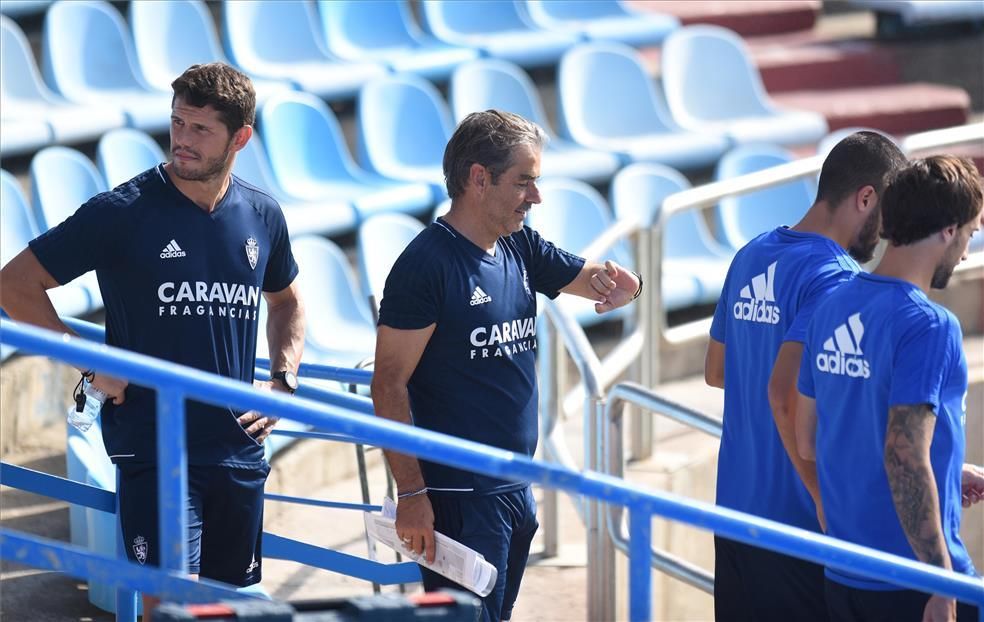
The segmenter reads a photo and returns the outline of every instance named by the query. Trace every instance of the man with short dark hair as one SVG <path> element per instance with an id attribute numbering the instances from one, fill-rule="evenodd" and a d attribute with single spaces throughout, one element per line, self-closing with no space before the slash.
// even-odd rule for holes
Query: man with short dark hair
<path id="1" fill-rule="evenodd" d="M 106 308 L 106 340 L 108 344 L 246 382 L 253 382 L 260 291 L 270 308 L 266 329 L 274 380 L 255 384 L 269 389 L 293 393 L 303 347 L 304 313 L 295 279 L 297 272 L 282 211 L 274 199 L 230 174 L 236 154 L 252 136 L 255 96 L 249 78 L 226 64 L 193 65 L 174 81 L 170 135 L 172 159 L 85 203 L 74 215 L 36 239 L 2 269 L 3 308 L 14 319 L 64 333 L 72 332 L 58 317 L 45 291 L 95 269 Z M 189 572 L 243 587 L 260 581 L 263 487 L 269 470 L 262 444 L 277 419 L 189 401 L 186 407 L 188 476 Z M 108 396 L 101 415 L 104 444 L 120 472 L 119 499 L 125 549 L 130 559 L 141 564 L 158 565 L 160 546 L 157 519 L 156 404 L 154 391 L 103 374 L 84 371 L 94 387 Z M 145 596 L 145 611 L 150 611 L 155 601 Z"/>
<path id="2" fill-rule="evenodd" d="M 944 289 L 956 265 L 967 256 L 970 237 L 981 227 L 982 193 L 980 176 L 970 159 L 937 156 L 915 161 L 898 173 L 882 199 L 883 235 L 889 244 L 876 270 L 843 286 L 817 307 L 807 333 L 799 375 L 800 406 L 797 413 L 798 446 L 803 458 L 816 461 L 828 535 L 973 576 L 976 570 L 959 536 L 961 508 L 984 498 L 984 468 L 963 463 L 968 380 L 959 321 L 950 311 L 926 298 L 930 289 Z M 832 568 L 826 568 L 826 598 L 831 619 L 860 622 L 978 620 L 976 610 L 945 597 L 908 590 Z"/>
<path id="3" fill-rule="evenodd" d="M 876 132 L 858 132 L 842 140 L 829 153 L 822 168 L 817 199 L 797 225 L 763 233 L 740 250 L 732 262 L 713 320 L 705 365 L 706 383 L 724 389 L 723 431 L 718 463 L 717 504 L 816 532 L 821 528 L 815 468 L 796 453 L 794 423 L 797 369 L 807 322 L 817 303 L 860 270 L 855 261 L 870 260 L 878 239 L 880 198 L 890 173 L 904 162 L 904 157 L 892 142 Z M 825 620 L 821 566 L 716 536 L 715 541 L 715 613 L 717 620 L 782 621 Z"/>
<path id="4" fill-rule="evenodd" d="M 552 298 L 563 292 L 593 299 L 598 314 L 621 307 L 640 295 L 642 284 L 638 276 L 609 260 L 604 265 L 586 261 L 559 249 L 524 224 L 524 217 L 539 201 L 540 153 L 546 137 L 540 127 L 512 113 L 491 110 L 469 115 L 459 125 L 444 151 L 444 172 L 452 205 L 449 213 L 419 234 L 398 259 L 386 281 L 380 312 L 372 392 L 376 415 L 532 456 L 537 443 L 536 324 L 536 291 Z M 494 589 L 483 600 L 482 621 L 510 620 L 537 524 L 536 507 L 529 484 L 466 471 L 389 451 L 386 456 L 399 488 L 396 529 L 407 547 L 433 561 L 435 554 L 434 530 L 476 549 L 499 571 Z M 428 591 L 455 584 L 423 568 L 424 586 Z"/>

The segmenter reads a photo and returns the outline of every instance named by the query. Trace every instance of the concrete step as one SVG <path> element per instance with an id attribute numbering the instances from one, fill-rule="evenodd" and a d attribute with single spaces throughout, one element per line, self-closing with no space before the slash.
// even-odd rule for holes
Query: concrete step
<path id="1" fill-rule="evenodd" d="M 821 90 L 891 84 L 900 80 L 900 73 L 892 50 L 871 42 L 859 41 L 830 42 L 791 46 L 787 44 L 750 40 L 749 43 L 754 60 L 760 71 L 764 86 L 769 93 L 778 93 L 806 89 Z"/>
<path id="2" fill-rule="evenodd" d="M 968 121 L 970 110 L 970 97 L 962 88 L 925 83 L 910 83 L 856 88 L 844 88 L 820 90 L 804 90 L 774 94 L 773 98 L 777 105 L 794 109 L 813 111 L 825 115 L 831 130 L 856 126 L 872 127 L 893 134 L 906 134 L 964 124 Z"/>
<path id="3" fill-rule="evenodd" d="M 786 0 L 779 2 L 768 0 L 693 0 L 686 2 L 659 0 L 633 0 L 629 3 L 636 8 L 643 10 L 670 14 L 678 17 L 684 25 L 701 24 L 714 24 L 730 29 L 744 36 L 751 36 L 780 33 L 813 28 L 823 4 L 818 0 Z"/>

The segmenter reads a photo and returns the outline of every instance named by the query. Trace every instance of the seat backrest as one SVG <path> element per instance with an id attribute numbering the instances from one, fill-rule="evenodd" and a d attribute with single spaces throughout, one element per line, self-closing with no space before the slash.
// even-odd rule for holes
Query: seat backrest
<path id="1" fill-rule="evenodd" d="M 671 195 L 691 188 L 689 181 L 679 172 L 667 166 L 655 163 L 635 163 L 621 170 L 613 179 L 610 190 L 611 205 L 617 220 L 632 220 L 643 226 L 651 226 L 658 214 L 665 199 Z M 704 254 L 708 250 L 715 252 L 723 251 L 713 239 L 700 213 L 696 210 L 687 210 L 671 215 L 664 225 L 663 239 L 663 255 L 670 257 L 681 257 Z"/>
<path id="2" fill-rule="evenodd" d="M 14 21 L 6 16 L 0 16 L 0 106 L 5 108 L 13 104 L 22 105 L 31 105 L 50 98 L 52 94 L 42 80 L 29 43 L 24 33 Z M 8 109 L 4 112 L 14 112 Z"/>
<path id="3" fill-rule="evenodd" d="M 688 126 L 700 121 L 721 120 L 751 115 L 762 115 L 771 111 L 760 75 L 740 37 L 732 31 L 717 26 L 699 25 L 679 29 L 670 34 L 663 44 L 661 61 L 663 86 L 668 106 L 675 119 Z"/>
<path id="4" fill-rule="evenodd" d="M 377 305 L 381 302 L 386 279 L 395 262 L 408 245 L 425 228 L 419 221 L 407 215 L 398 213 L 380 213 L 369 218 L 360 225 L 358 233 L 358 254 L 363 290 L 374 296 Z"/>
<path id="5" fill-rule="evenodd" d="M 0 266 L 4 265 L 20 252 L 40 233 L 23 192 L 15 177 L 6 170 L 0 170 Z"/>
<path id="6" fill-rule="evenodd" d="M 538 184 L 542 202 L 532 207 L 528 217 L 528 224 L 546 239 L 564 250 L 577 254 L 581 253 L 591 242 L 614 222 L 612 214 L 603 197 L 592 187 L 581 181 L 559 178 L 542 179 Z M 611 250 L 610 256 L 624 266 L 631 266 L 635 263 L 628 245 L 623 242 L 615 245 Z"/>
<path id="7" fill-rule="evenodd" d="M 341 58 L 357 60 L 363 51 L 395 47 L 415 46 L 418 28 L 413 22 L 406 2 L 399 0 L 387 0 L 383 2 L 365 2 L 361 0 L 318 0 L 318 10 L 325 43 L 330 52 Z"/>
<path id="8" fill-rule="evenodd" d="M 578 142 L 588 142 L 597 137 L 629 137 L 641 134 L 666 132 L 671 126 L 660 93 L 642 65 L 637 52 L 626 46 L 614 43 L 590 43 L 576 46 L 563 55 L 559 66 L 557 85 L 559 131 Z"/>
<path id="9" fill-rule="evenodd" d="M 70 99 L 83 99 L 90 90 L 146 89 L 137 66 L 130 33 L 118 11 L 107 3 L 100 0 L 58 0 L 47 10 L 43 32 L 43 70 L 47 83 Z"/>
<path id="10" fill-rule="evenodd" d="M 167 160 L 164 152 L 153 138 L 144 132 L 129 128 L 120 128 L 106 133 L 99 140 L 96 151 L 98 168 L 109 187 L 113 188 L 142 172 L 158 165 Z"/>
<path id="11" fill-rule="evenodd" d="M 793 225 L 800 220 L 815 200 L 815 190 L 808 178 L 801 178 L 788 183 L 743 195 L 728 197 L 721 201 L 716 211 L 717 228 L 723 242 L 737 249 L 756 236 L 781 225 Z M 792 161 L 793 157 L 788 151 L 772 145 L 747 145 L 735 149 L 725 154 L 718 164 L 716 172 L 716 180 L 723 180 L 762 170 Z"/>
<path id="12" fill-rule="evenodd" d="M 481 34 L 520 30 L 530 30 L 529 26 L 522 18 L 513 2 L 498 0 L 470 0 L 466 2 L 455 0 L 430 0 L 421 3 L 421 21 L 424 29 L 442 39 L 454 39 L 464 35 Z"/>
<path id="13" fill-rule="evenodd" d="M 30 176 L 33 189 L 32 200 L 36 220 L 39 230 L 43 232 L 60 223 L 73 214 L 84 203 L 97 194 L 107 190 L 106 182 L 98 172 L 94 164 L 79 151 L 61 146 L 52 146 L 39 151 L 33 158 L 30 165 Z"/>
<path id="14" fill-rule="evenodd" d="M 362 166 L 386 176 L 390 172 L 402 166 L 441 166 L 445 147 L 453 132 L 453 125 L 448 108 L 437 89 L 428 81 L 411 75 L 396 75 L 374 79 L 361 88 L 357 102 L 357 145 L 359 161 Z"/>
<path id="15" fill-rule="evenodd" d="M 449 98 L 455 120 L 459 121 L 472 112 L 497 109 L 515 113 L 540 125 L 548 134 L 552 133 L 537 90 L 531 79 L 520 67 L 509 62 L 495 59 L 479 59 L 460 65 L 452 74 L 449 87 Z"/>
<path id="16" fill-rule="evenodd" d="M 300 236 L 292 240 L 292 251 L 299 268 L 299 282 L 304 298 L 308 317 L 318 319 L 307 323 L 307 332 L 310 339 L 316 343 L 331 344 L 337 329 L 333 320 L 339 320 L 341 324 L 366 324 L 372 327 L 372 320 L 367 303 L 362 295 L 345 255 L 335 243 L 319 236 Z"/>
<path id="17" fill-rule="evenodd" d="M 213 20 L 205 4 L 199 0 L 170 0 L 163 2 L 132 2 L 129 6 L 129 21 L 133 34 L 136 53 L 145 78 L 154 87 L 161 90 L 170 90 L 170 83 L 191 65 L 225 60 Z"/>
<path id="18" fill-rule="evenodd" d="M 255 132 L 244 148 L 237 152 L 233 168 L 233 173 L 244 181 L 275 197 L 283 194 L 272 172 L 263 142 L 260 134 Z"/>
<path id="19" fill-rule="evenodd" d="M 578 0 L 574 2 L 559 2 L 555 0 L 525 0 L 526 10 L 536 24 L 546 24 L 554 21 L 581 20 L 585 21 L 607 17 L 626 16 L 627 12 L 617 0 Z M 524 0 L 515 0 L 519 2 Z"/>
<path id="20" fill-rule="evenodd" d="M 271 168 L 280 187 L 290 191 L 292 181 L 343 179 L 350 180 L 356 174 L 357 168 L 349 152 L 337 119 L 322 100 L 311 94 L 298 92 L 286 92 L 273 95 L 265 102 L 260 112 L 260 125 Z"/>
<path id="21" fill-rule="evenodd" d="M 283 63 L 307 61 L 328 61 L 328 54 L 319 31 L 313 5 L 308 2 L 283 2 L 279 0 L 251 0 L 247 2 L 236 0 L 226 0 L 223 4 L 224 35 L 227 51 L 236 64 L 248 70 L 257 63 Z"/>

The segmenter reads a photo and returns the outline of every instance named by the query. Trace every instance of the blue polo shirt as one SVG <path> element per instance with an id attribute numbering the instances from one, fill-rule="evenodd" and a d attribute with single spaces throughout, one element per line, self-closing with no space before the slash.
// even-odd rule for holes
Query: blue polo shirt
<path id="1" fill-rule="evenodd" d="M 803 341 L 808 321 L 817 303 L 860 270 L 855 261 L 837 244 L 824 236 L 779 228 L 756 237 L 738 252 L 731 265 L 712 322 L 711 337 L 725 345 L 725 375 L 723 428 L 717 475 L 717 504 L 810 530 L 820 531 L 814 504 L 787 455 L 775 425 L 768 398 L 768 383 L 779 348 L 784 341 Z"/>
<path id="2" fill-rule="evenodd" d="M 537 291 L 553 298 L 578 275 L 585 261 L 553 246 L 528 227 L 496 242 L 495 254 L 488 254 L 440 219 L 419 234 L 397 260 L 386 280 L 378 324 L 409 331 L 437 324 L 407 387 L 415 426 L 533 456 L 538 438 L 538 398 L 535 366 Z M 432 490 L 478 494 L 505 492 L 524 485 L 423 460 L 419 461 L 427 487 Z"/>
<path id="3" fill-rule="evenodd" d="M 943 530 L 954 571 L 974 575 L 974 567 L 959 534 L 961 515 L 961 472 L 964 459 L 966 407 L 968 380 L 959 322 L 948 310 L 930 301 L 917 286 L 894 278 L 864 274 L 837 291 L 816 310 L 808 331 L 799 378 L 799 392 L 817 401 L 817 469 L 829 535 L 905 557 L 917 559 L 899 522 L 883 462 L 889 409 L 898 405 L 928 404 L 937 416 L 929 455 L 939 494 Z M 859 589 L 882 590 L 902 588 L 827 568 L 828 578 Z"/>
<path id="4" fill-rule="evenodd" d="M 253 380 L 260 291 L 279 291 L 291 284 L 298 270 L 291 251 L 284 215 L 274 199 L 234 176 L 225 195 L 213 211 L 207 214 L 173 185 L 161 164 L 106 193 L 93 197 L 69 218 L 31 242 L 30 247 L 44 268 L 62 285 L 84 273 L 95 269 L 106 310 L 106 343 L 115 346 L 249 383 Z M 243 431 L 236 419 L 242 411 L 188 401 L 187 412 L 188 464 L 222 464 L 232 466 L 253 466 L 262 463 L 264 449 Z M 156 457 L 156 391 L 130 384 L 123 405 L 103 404 L 102 427 L 106 448 L 114 462 L 153 462 Z"/>

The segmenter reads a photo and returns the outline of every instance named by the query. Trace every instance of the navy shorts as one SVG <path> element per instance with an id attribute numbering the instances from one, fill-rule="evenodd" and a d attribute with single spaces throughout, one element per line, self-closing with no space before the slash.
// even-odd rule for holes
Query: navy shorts
<path id="1" fill-rule="evenodd" d="M 481 622 L 494 622 L 511 619 L 513 607 L 527 563 L 531 543 L 538 527 L 535 502 L 530 485 L 521 489 L 498 494 L 482 495 L 469 495 L 433 493 L 429 494 L 435 517 L 435 530 L 470 547 L 484 556 L 485 560 L 496 567 L 498 575 L 495 587 L 483 600 Z M 421 566 L 423 582 L 426 592 L 444 588 L 465 589 L 446 578 Z"/>
<path id="2" fill-rule="evenodd" d="M 886 591 L 866 590 L 851 587 L 826 578 L 826 598 L 831 622 L 921 622 L 929 594 L 911 590 L 890 590 Z M 957 622 L 975 622 L 979 620 L 977 607 L 965 603 L 957 602 Z"/>
<path id="3" fill-rule="evenodd" d="M 745 621 L 750 622 L 824 622 L 828 620 L 824 592 L 824 575 L 822 566 L 793 557 L 715 536 L 715 579 L 714 590 L 715 618 L 717 622 Z"/>
<path id="4" fill-rule="evenodd" d="M 255 469 L 218 466 L 188 466 L 188 498 L 187 505 L 189 573 L 241 587 L 258 583 L 261 579 L 261 550 L 264 484 L 271 468 L 265 464 Z M 152 464 L 119 464 L 119 509 L 125 550 L 128 558 L 143 565 L 159 566 L 157 467 Z"/>

